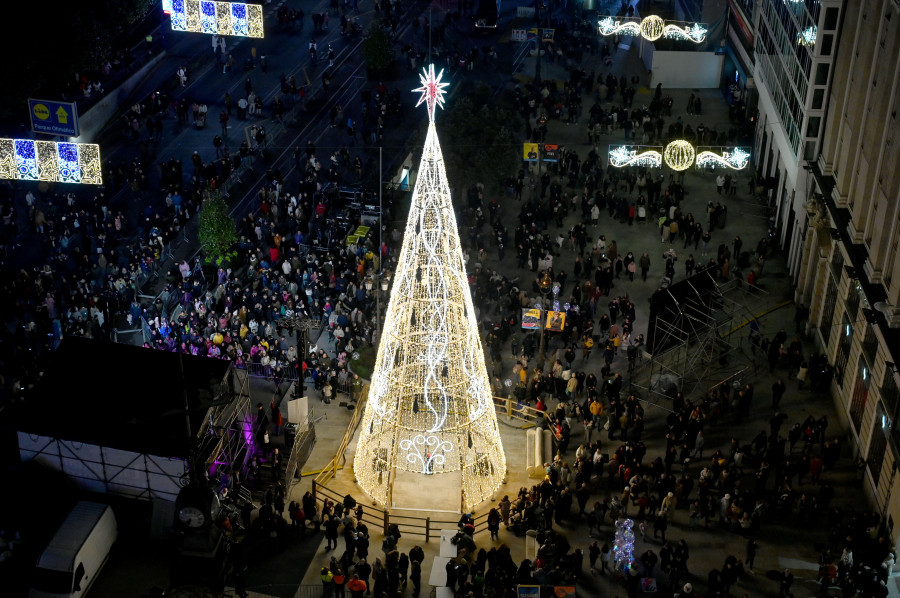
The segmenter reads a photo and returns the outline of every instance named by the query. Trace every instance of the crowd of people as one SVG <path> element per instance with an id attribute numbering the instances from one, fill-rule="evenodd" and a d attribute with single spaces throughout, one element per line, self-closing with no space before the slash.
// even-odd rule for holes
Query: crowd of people
<path id="1" fill-rule="evenodd" d="M 64 192 L 38 185 L 5 182 L 0 189 L 0 211 L 3 215 L 4 267 L 12 276 L 2 291 L 10 325 L 9 363 L 22 362 L 5 388 L 17 397 L 39 378 L 44 357 L 65 335 L 113 339 L 117 330 L 140 331 L 146 347 L 233 359 L 240 367 L 257 364 L 274 377 L 280 368 L 311 377 L 318 388 L 339 387 L 337 378 L 357 349 L 372 342 L 374 294 L 363 282 L 374 268 L 391 266 L 388 243 L 380 247 L 374 234 L 348 247 L 343 243 L 346 230 L 359 224 L 359 213 L 349 213 L 337 189 L 342 180 L 360 181 L 373 165 L 350 155 L 346 145 L 328 160 L 310 143 L 294 152 L 301 179 L 290 191 L 284 189 L 284 178 L 277 169 L 270 169 L 249 214 L 237 225 L 241 239 L 234 260 L 221 268 L 207 266 L 201 256 L 192 262 L 172 263 L 173 247 L 182 241 L 184 226 L 213 194 L 224 188 L 234 172 L 264 146 L 261 132 L 232 154 L 224 143 L 212 154 L 195 150 L 188 166 L 175 156 L 160 162 L 156 153 L 172 122 L 176 133 L 189 123 L 202 121 L 208 109 L 205 105 L 159 90 L 127 110 L 121 121 L 123 141 L 139 144 L 139 157 L 104 163 L 104 186 L 99 191 L 85 188 Z M 318 319 L 337 345 L 332 355 L 300 354 L 275 322 L 291 315 Z M 362 129 L 381 135 L 385 126 L 399 116 L 399 98 L 382 84 L 361 94 Z M 166 286 L 149 305 L 141 295 L 161 278 Z M 297 94 L 292 78 L 281 78 L 286 99 Z M 385 213 L 390 214 L 390 194 L 385 194 Z M 232 110 L 226 97 L 224 115 Z M 128 200 L 138 201 L 137 214 Z"/>

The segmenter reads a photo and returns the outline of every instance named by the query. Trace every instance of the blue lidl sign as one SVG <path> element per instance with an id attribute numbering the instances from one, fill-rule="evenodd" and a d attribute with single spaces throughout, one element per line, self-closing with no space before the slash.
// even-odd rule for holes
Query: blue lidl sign
<path id="1" fill-rule="evenodd" d="M 77 110 L 75 103 L 49 101 L 34 99 L 29 99 L 28 104 L 32 130 L 37 133 L 42 133 L 72 137 L 79 137 L 79 132 Z"/>

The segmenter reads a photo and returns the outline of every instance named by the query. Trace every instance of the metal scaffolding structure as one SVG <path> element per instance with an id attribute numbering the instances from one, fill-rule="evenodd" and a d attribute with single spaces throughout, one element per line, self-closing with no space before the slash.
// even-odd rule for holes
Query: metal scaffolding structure
<path id="1" fill-rule="evenodd" d="M 653 353 L 639 352 L 630 363 L 627 379 L 632 393 L 637 394 L 651 403 L 668 408 L 661 400 L 670 400 L 680 391 L 686 399 L 696 399 L 718 384 L 730 380 L 739 383 L 746 372 L 756 372 L 758 360 L 763 357 L 750 341 L 750 324 L 775 306 L 770 294 L 759 288 L 752 288 L 742 281 L 735 279 L 725 283 L 713 282 L 704 289 L 702 285 L 692 285 L 690 281 L 684 281 L 692 290 L 677 301 L 672 297 L 676 309 L 650 323 L 656 327 L 657 346 L 662 348 Z M 667 288 L 657 292 L 668 293 Z M 707 272 L 707 276 L 716 276 L 711 272 Z"/>
<path id="2" fill-rule="evenodd" d="M 237 369 L 232 366 L 224 378 L 217 386 L 209 408 L 197 436 L 197 454 L 205 466 L 207 472 L 213 470 L 214 466 L 224 464 L 243 470 L 251 455 L 248 449 L 248 432 L 251 428 L 252 416 L 251 410 L 249 376 L 246 370 Z"/>

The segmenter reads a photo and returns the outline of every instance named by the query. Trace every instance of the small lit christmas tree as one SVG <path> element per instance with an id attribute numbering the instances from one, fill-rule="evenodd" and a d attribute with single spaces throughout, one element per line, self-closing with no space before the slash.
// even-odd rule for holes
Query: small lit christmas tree
<path id="1" fill-rule="evenodd" d="M 435 109 L 443 103 L 442 71 L 436 78 L 433 65 L 423 71 L 420 103 L 428 104 L 429 124 L 403 240 L 354 459 L 354 472 L 360 487 L 376 501 L 391 507 L 393 482 L 397 473 L 421 475 L 416 492 L 424 496 L 433 491 L 432 505 L 452 490 L 459 509 L 469 510 L 496 492 L 506 474 L 506 464 L 467 276 L 444 162 L 434 123 Z M 458 483 L 450 476 L 438 479 L 437 473 L 459 476 Z"/>
<path id="2" fill-rule="evenodd" d="M 633 561 L 634 545 L 635 536 L 632 529 L 633 525 L 633 520 L 629 519 L 620 519 L 615 522 L 616 532 L 614 542 L 614 562 L 616 570 L 627 571 Z"/>

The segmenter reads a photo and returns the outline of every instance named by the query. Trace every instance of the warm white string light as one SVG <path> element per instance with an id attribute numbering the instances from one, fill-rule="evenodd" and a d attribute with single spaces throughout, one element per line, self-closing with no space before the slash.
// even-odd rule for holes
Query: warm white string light
<path id="1" fill-rule="evenodd" d="M 420 103 L 428 103 L 429 125 L 419 169 L 374 369 L 369 397 L 354 458 L 354 470 L 358 483 L 376 502 L 389 503 L 391 478 L 395 469 L 427 475 L 461 471 L 461 505 L 470 508 L 489 497 L 500 485 L 505 474 L 506 465 L 461 248 L 445 167 L 434 123 L 434 110 L 442 104 L 445 85 L 431 66 L 423 71 Z"/>

